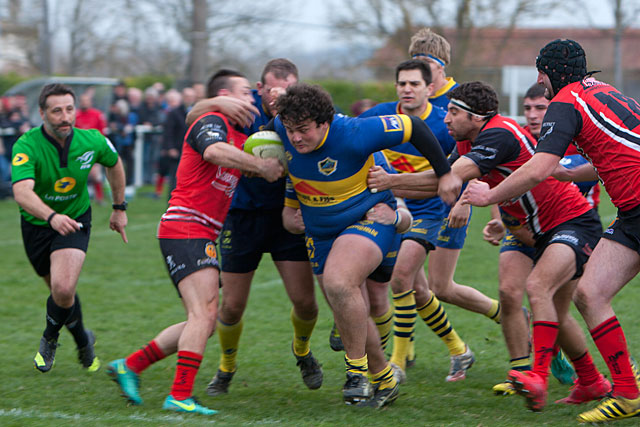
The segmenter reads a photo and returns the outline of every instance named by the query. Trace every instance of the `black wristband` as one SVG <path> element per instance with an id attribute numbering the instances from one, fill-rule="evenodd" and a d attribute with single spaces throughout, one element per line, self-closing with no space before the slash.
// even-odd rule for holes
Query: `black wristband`
<path id="1" fill-rule="evenodd" d="M 117 210 L 126 211 L 128 204 L 125 199 L 121 204 L 112 204 L 112 209 Z"/>
<path id="2" fill-rule="evenodd" d="M 54 216 L 57 215 L 57 212 L 53 211 L 55 212 L 53 212 L 49 215 L 47 219 L 47 223 L 48 223 L 50 227 L 51 225 L 51 221 Z"/>

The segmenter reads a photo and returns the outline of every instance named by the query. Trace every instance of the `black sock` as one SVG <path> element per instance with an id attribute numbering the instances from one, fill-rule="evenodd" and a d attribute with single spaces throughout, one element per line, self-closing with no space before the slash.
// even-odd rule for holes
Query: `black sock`
<path id="1" fill-rule="evenodd" d="M 78 295 L 76 292 L 75 297 L 75 301 L 72 307 L 73 311 L 70 315 L 66 322 L 66 326 L 73 336 L 75 341 L 78 348 L 84 348 L 88 343 L 88 338 L 83 325 L 82 316 L 81 306 Z"/>
<path id="2" fill-rule="evenodd" d="M 46 327 L 43 333 L 43 335 L 47 340 L 56 339 L 58 338 L 60 329 L 64 326 L 71 314 L 74 307 L 64 308 L 57 305 L 50 294 L 46 304 L 47 309 L 46 320 Z"/>

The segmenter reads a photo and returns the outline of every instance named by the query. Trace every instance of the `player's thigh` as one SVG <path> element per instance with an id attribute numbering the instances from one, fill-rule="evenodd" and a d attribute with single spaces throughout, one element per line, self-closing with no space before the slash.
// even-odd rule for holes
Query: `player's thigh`
<path id="1" fill-rule="evenodd" d="M 340 235 L 336 240 L 335 240 L 327 257 L 323 277 L 323 281 L 326 288 L 337 285 L 345 285 L 351 287 L 359 287 L 368 275 L 375 270 L 382 260 L 382 251 L 374 242 L 365 236 L 352 234 Z"/>
<path id="2" fill-rule="evenodd" d="M 419 269 L 424 269 L 424 264 L 427 257 L 427 249 L 424 245 L 429 243 L 424 240 L 420 241 L 414 238 L 410 238 L 406 239 L 403 239 L 399 250 L 393 272 L 393 279 L 401 278 L 408 281 L 411 286 Z"/>
<path id="3" fill-rule="evenodd" d="M 460 253 L 460 249 L 453 249 L 441 247 L 436 247 L 436 249 L 430 253 L 428 267 L 428 279 L 430 287 L 436 294 L 443 292 L 452 284 L 456 266 Z"/>
<path id="4" fill-rule="evenodd" d="M 552 243 L 546 247 L 544 251 L 537 261 L 527 280 L 527 290 L 531 296 L 533 294 L 537 295 L 546 294 L 550 297 L 561 287 L 571 280 L 575 276 L 576 270 L 576 255 L 573 248 L 563 243 Z"/>
<path id="5" fill-rule="evenodd" d="M 605 301 L 609 301 L 632 279 L 640 272 L 640 255 L 635 251 L 615 241 L 606 238 L 602 238 L 595 248 L 589 260 L 586 264 L 584 274 L 580 279 L 578 285 L 578 295 L 585 293 L 591 295 L 597 295 Z"/>
<path id="6" fill-rule="evenodd" d="M 65 248 L 53 251 L 50 256 L 51 263 L 50 272 L 50 282 L 54 293 L 58 287 L 70 292 L 74 292 L 86 255 L 83 250 L 75 248 Z"/>
<path id="7" fill-rule="evenodd" d="M 312 271 L 309 262 L 305 261 L 275 261 L 275 264 L 282 279 L 287 293 L 292 301 L 299 301 L 313 299 L 315 300 L 314 291 L 314 283 Z"/>
<path id="8" fill-rule="evenodd" d="M 193 272 L 182 279 L 178 284 L 178 289 L 182 297 L 183 304 L 189 316 L 193 315 L 210 317 L 215 316 L 218 298 L 219 270 L 213 267 L 208 267 Z"/>

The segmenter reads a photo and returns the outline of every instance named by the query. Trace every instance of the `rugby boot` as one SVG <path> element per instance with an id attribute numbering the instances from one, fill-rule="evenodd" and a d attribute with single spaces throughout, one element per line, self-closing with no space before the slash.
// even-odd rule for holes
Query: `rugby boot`
<path id="1" fill-rule="evenodd" d="M 176 412 L 191 413 L 199 414 L 204 415 L 213 415 L 218 413 L 218 411 L 208 408 L 200 404 L 195 397 L 191 397 L 183 400 L 179 400 L 175 399 L 171 394 L 165 400 L 162 407 L 163 410 L 168 410 Z"/>
<path id="2" fill-rule="evenodd" d="M 39 349 L 34 358 L 34 365 L 40 372 L 45 373 L 49 371 L 52 367 L 54 363 L 56 350 L 58 346 L 57 339 L 46 340 L 45 336 L 41 337 Z"/>
<path id="3" fill-rule="evenodd" d="M 511 370 L 508 375 L 508 377 L 512 384 L 517 394 L 518 394 L 526 398 L 526 406 L 531 410 L 537 412 L 541 411 L 546 404 L 547 392 L 547 385 L 544 379 L 536 373 L 532 371 L 521 371 Z"/>
<path id="4" fill-rule="evenodd" d="M 555 403 L 570 404 L 579 404 L 594 400 L 599 400 L 611 392 L 612 387 L 609 381 L 600 373 L 598 380 L 592 384 L 586 386 L 579 384 L 577 379 L 572 387 L 570 395 L 562 399 L 556 401 Z"/>
<path id="5" fill-rule="evenodd" d="M 208 385 L 206 391 L 208 395 L 213 397 L 228 393 L 228 389 L 235 372 L 225 372 L 219 369 L 218 369 L 217 373 Z"/>

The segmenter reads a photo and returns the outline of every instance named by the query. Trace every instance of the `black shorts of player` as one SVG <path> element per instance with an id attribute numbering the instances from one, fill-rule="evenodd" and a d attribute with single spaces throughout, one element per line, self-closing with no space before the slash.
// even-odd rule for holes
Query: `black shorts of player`
<path id="1" fill-rule="evenodd" d="M 427 240 L 414 237 L 406 237 L 401 240 L 410 240 L 414 241 L 422 246 L 425 250 L 427 254 L 431 251 L 435 249 L 435 246 Z"/>
<path id="2" fill-rule="evenodd" d="M 202 269 L 211 267 L 219 270 L 219 264 L 215 244 L 211 239 L 168 239 L 160 238 L 159 241 L 161 251 L 170 277 L 180 297 L 181 296 L 178 285 L 183 279 L 193 273 Z"/>
<path id="3" fill-rule="evenodd" d="M 368 279 L 381 283 L 386 283 L 390 281 L 392 274 L 394 265 L 379 265 L 368 277 Z"/>
<path id="4" fill-rule="evenodd" d="M 619 243 L 631 249 L 640 254 L 640 205 L 626 211 L 619 211 L 616 218 L 613 223 L 609 225 L 603 233 L 602 237 Z"/>
<path id="5" fill-rule="evenodd" d="M 57 250 L 71 248 L 79 249 L 86 253 L 89 243 L 91 224 L 91 207 L 86 212 L 74 219 L 78 222 L 82 224 L 82 228 L 76 232 L 63 236 L 48 226 L 42 226 L 34 225 L 28 222 L 21 215 L 21 228 L 24 246 L 29 260 L 38 275 L 42 277 L 47 276 L 50 272 L 50 254 Z"/>
<path id="6" fill-rule="evenodd" d="M 248 210 L 232 209 L 227 216 L 219 240 L 221 256 L 221 268 L 223 272 L 240 273 L 246 273 L 256 270 L 263 254 L 270 253 L 273 261 L 308 261 L 307 252 L 304 240 L 304 235 L 298 235 L 292 234 L 285 230 L 282 224 L 282 209 L 247 211 Z"/>
<path id="7" fill-rule="evenodd" d="M 537 262 L 542 255 L 544 251 L 550 244 L 559 243 L 565 244 L 572 248 L 576 256 L 576 272 L 571 280 L 581 277 L 583 273 L 584 267 L 599 240 L 602 233 L 602 226 L 598 214 L 593 209 L 585 213 L 561 224 L 553 228 L 545 233 L 537 239 L 535 247 L 536 251 L 534 262 Z"/>

